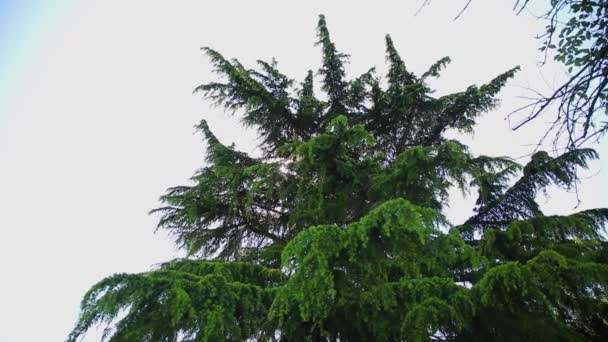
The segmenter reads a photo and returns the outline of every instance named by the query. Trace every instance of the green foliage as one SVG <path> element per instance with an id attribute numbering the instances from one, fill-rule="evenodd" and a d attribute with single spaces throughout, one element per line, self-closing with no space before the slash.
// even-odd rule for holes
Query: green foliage
<path id="1" fill-rule="evenodd" d="M 421 322 L 410 322 L 409 311 L 426 310 L 423 303 L 430 296 L 445 301 L 448 308 L 456 312 L 452 305 L 464 305 L 456 294 L 464 290 L 452 281 L 432 276 L 435 268 L 445 272 L 454 266 L 435 249 L 446 242 L 443 235 L 437 228 L 442 218 L 432 210 L 418 207 L 402 199 L 386 202 L 355 223 L 343 228 L 333 225 L 311 227 L 296 236 L 283 251 L 283 265 L 290 276 L 286 286 L 280 289 L 273 305 L 274 315 L 279 317 L 280 329 L 290 335 L 308 329 L 317 329 L 324 335 L 345 340 L 398 339 L 402 329 L 407 329 Z M 388 316 L 403 323 L 386 325 Z M 423 287 L 430 287 L 442 289 L 434 293 Z M 448 321 L 442 320 L 432 323 L 449 325 Z M 473 310 L 469 302 L 469 312 Z M 301 317 L 297 321 L 291 317 Z"/>
<path id="2" fill-rule="evenodd" d="M 77 325 L 67 340 L 73 341 L 96 322 L 111 323 L 117 316 L 124 315 L 113 329 L 106 329 L 105 335 L 109 336 L 111 341 L 172 341 L 177 339 L 203 341 L 232 341 L 272 334 L 272 330 L 264 331 L 267 308 L 273 297 L 274 288 L 284 283 L 285 277 L 280 271 L 243 263 L 222 263 L 211 261 L 177 260 L 163 265 L 157 270 L 141 274 L 118 274 L 103 280 L 94 286 L 83 298 L 81 317 Z"/>
<path id="3" fill-rule="evenodd" d="M 309 71 L 300 86 L 279 72 L 276 62 L 258 62 L 260 70 L 251 70 L 211 49 L 205 49 L 217 71 L 226 81 L 204 84 L 196 89 L 215 103 L 242 114 L 243 122 L 257 129 L 262 138 L 262 157 L 254 158 L 220 142 L 203 119 L 197 127 L 207 141 L 207 164 L 193 175 L 190 185 L 170 188 L 161 198 L 159 229 L 168 230 L 190 258 L 167 263 L 142 274 L 118 274 L 100 281 L 84 296 L 79 320 L 67 340 L 75 341 L 97 323 L 105 325 L 109 341 L 268 341 L 601 340 L 608 336 L 608 244 L 604 228 L 608 220 L 608 209 L 589 210 L 566 216 L 544 216 L 534 198 L 553 183 L 567 189 L 576 184 L 576 170 L 598 156 L 591 150 L 573 150 L 556 158 L 539 151 L 524 168 L 507 157 L 474 156 L 463 144 L 442 136 L 447 129 L 471 131 L 477 117 L 497 104 L 495 96 L 517 69 L 506 72 L 483 86 L 471 86 L 461 93 L 435 98 L 425 79 L 437 76 L 450 59 L 444 57 L 419 78 L 407 70 L 390 37 L 386 38 L 388 70 L 385 86 L 373 69 L 349 81 L 344 66 L 345 57 L 331 41 L 324 16 L 318 23 L 319 44 L 322 50 L 321 87 L 327 98 L 316 97 L 313 72 Z M 478 195 L 475 216 L 454 228 L 441 214 L 453 187 Z"/>
<path id="4" fill-rule="evenodd" d="M 152 211 L 163 214 L 158 227 L 168 229 L 177 239 L 178 244 L 192 254 L 200 253 L 206 257 L 217 252 L 221 258 L 237 258 L 246 247 L 264 245 L 267 241 L 282 242 L 287 222 L 287 216 L 275 205 L 289 199 L 284 198 L 285 194 L 277 191 L 275 187 L 280 183 L 288 183 L 288 177 L 280 172 L 278 164 L 264 163 L 234 149 L 221 144 L 210 131 L 205 120 L 197 127 L 204 133 L 208 143 L 207 166 L 197 172 L 192 179 L 195 185 L 170 188 L 161 199 L 166 205 Z"/>
<path id="5" fill-rule="evenodd" d="M 516 220 L 526 219 L 542 215 L 539 205 L 535 202 L 537 192 L 544 189 L 553 184 L 569 189 L 575 185 L 578 180 L 576 175 L 577 167 L 586 168 L 588 160 L 597 159 L 597 153 L 591 149 L 580 149 L 567 152 L 555 158 L 542 151 L 535 153 L 528 164 L 523 169 L 523 175 L 515 184 L 506 190 L 504 185 L 508 179 L 503 176 L 495 177 L 492 189 L 483 189 L 477 202 L 476 214 L 464 223 L 469 233 L 474 229 L 484 229 L 489 226 L 494 225 L 504 226 Z M 507 168 L 508 175 L 512 173 L 512 169 Z"/>

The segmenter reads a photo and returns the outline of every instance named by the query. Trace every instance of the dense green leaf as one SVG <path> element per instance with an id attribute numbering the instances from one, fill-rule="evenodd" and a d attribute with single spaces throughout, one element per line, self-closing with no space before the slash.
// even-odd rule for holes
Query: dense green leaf
<path id="1" fill-rule="evenodd" d="M 209 99 L 241 116 L 245 124 L 257 128 L 262 140 L 262 157 L 254 158 L 220 142 L 204 119 L 197 127 L 207 141 L 206 164 L 194 174 L 189 185 L 170 188 L 161 198 L 159 229 L 167 230 L 189 258 L 171 261 L 141 274 L 118 274 L 102 280 L 88 292 L 82 302 L 80 318 L 67 340 L 75 341 L 98 323 L 106 327 L 106 340 L 115 341 L 499 341 L 605 340 L 608 336 L 608 247 L 606 239 L 607 209 L 592 209 L 566 216 L 544 216 L 536 200 L 537 193 L 554 184 L 567 189 L 577 184 L 577 170 L 598 156 L 592 149 L 578 149 L 554 157 L 539 151 L 524 168 L 507 157 L 474 156 L 463 143 L 443 137 L 447 129 L 471 131 L 478 116 L 497 105 L 496 95 L 517 69 L 507 71 L 485 85 L 468 87 L 465 91 L 437 98 L 424 80 L 437 76 L 450 59 L 441 59 L 419 78 L 407 69 L 390 37 L 386 36 L 388 70 L 386 87 L 373 69 L 353 79 L 346 78 L 345 55 L 338 52 L 330 38 L 325 17 L 319 17 L 318 42 L 322 49 L 321 84 L 325 98 L 317 97 L 312 70 L 299 85 L 279 71 L 277 63 L 258 61 L 258 70 L 249 69 L 211 49 L 205 49 L 223 82 L 208 83 L 196 88 Z M 460 226 L 452 226 L 442 214 L 453 188 L 478 195 L 474 215 Z"/>

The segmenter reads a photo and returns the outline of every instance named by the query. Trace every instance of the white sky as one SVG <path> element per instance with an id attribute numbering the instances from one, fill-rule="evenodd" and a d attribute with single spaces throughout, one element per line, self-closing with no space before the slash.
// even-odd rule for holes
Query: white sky
<path id="1" fill-rule="evenodd" d="M 502 94 L 503 106 L 482 118 L 474 136 L 465 139 L 476 153 L 517 156 L 528 154 L 541 132 L 538 126 L 513 133 L 504 117 L 523 102 L 515 97 L 526 94 L 520 87 L 545 88 L 558 80 L 562 68 L 550 63 L 539 70 L 537 64 L 541 57 L 534 36 L 545 26 L 526 13 L 516 17 L 511 11 L 511 0 L 474 1 L 463 17 L 455 23 L 452 19 L 466 1 L 436 0 L 418 16 L 413 16 L 422 0 L 378 1 L 275 1 L 53 1 L 24 1 L 14 8 L 2 9 L 4 17 L 12 19 L 0 26 L 0 47 L 9 52 L 0 59 L 0 268 L 3 274 L 0 283 L 0 341 L 59 341 L 65 338 L 77 318 L 79 302 L 86 290 L 101 278 L 117 272 L 145 272 L 152 265 L 180 255 L 163 233 L 153 234 L 157 218 L 146 215 L 167 187 L 184 183 L 202 163 L 204 147 L 192 128 L 203 116 L 224 143 L 234 142 L 245 151 L 254 150 L 254 134 L 240 129 L 234 120 L 191 94 L 196 84 L 215 79 L 199 47 L 210 46 L 253 67 L 254 60 L 276 57 L 283 71 L 301 81 L 307 69 L 319 67 L 319 49 L 313 46 L 318 13 L 326 14 L 332 37 L 340 51 L 353 55 L 347 71 L 356 76 L 372 66 L 384 71 L 384 35 L 389 32 L 410 70 L 420 73 L 442 56 L 451 55 L 453 62 L 434 85 L 440 93 L 463 90 L 467 85 L 484 82 L 518 64 L 524 69 Z M 607 147 L 605 142 L 599 149 L 604 161 L 594 163 L 581 189 L 582 208 L 608 207 Z M 551 202 L 541 197 L 548 213 L 570 212 L 576 203 L 574 195 L 550 190 Z M 463 201 L 457 194 L 448 215 L 458 224 L 470 213 L 473 197 Z M 96 341 L 99 335 L 91 334 L 87 340 Z"/>

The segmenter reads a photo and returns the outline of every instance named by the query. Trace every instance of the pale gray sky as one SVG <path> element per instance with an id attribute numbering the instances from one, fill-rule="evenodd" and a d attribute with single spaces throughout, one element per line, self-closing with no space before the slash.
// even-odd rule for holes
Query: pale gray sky
<path id="1" fill-rule="evenodd" d="M 482 83 L 518 64 L 524 68 L 501 94 L 503 105 L 480 120 L 474 136 L 464 139 L 476 153 L 517 156 L 528 154 L 541 132 L 541 121 L 525 130 L 512 133 L 504 117 L 522 102 L 516 98 L 526 93 L 519 87 L 545 88 L 562 78 L 562 67 L 551 63 L 538 70 L 537 62 L 541 59 L 534 37 L 545 26 L 528 14 L 513 15 L 510 0 L 475 1 L 459 21 L 452 20 L 466 1 L 436 0 L 417 16 L 413 16 L 423 0 L 377 1 L 168 1 L 25 1 L 4 10 L 4 17 L 12 19 L 0 26 L 1 47 L 10 53 L 0 60 L 0 204 L 2 216 L 0 246 L 0 322 L 0 341 L 59 341 L 65 338 L 77 318 L 79 302 L 86 290 L 103 277 L 119 272 L 139 272 L 149 270 L 152 265 L 180 255 L 163 233 L 153 234 L 157 218 L 146 215 L 167 187 L 184 183 L 202 163 L 204 146 L 192 128 L 203 116 L 224 143 L 232 143 L 249 152 L 255 148 L 254 134 L 240 129 L 236 121 L 191 94 L 195 85 L 214 79 L 200 47 L 210 46 L 253 67 L 254 60 L 276 57 L 283 71 L 300 81 L 308 69 L 319 67 L 319 49 L 313 45 L 318 14 L 324 13 L 338 49 L 353 56 L 347 70 L 354 76 L 373 66 L 384 71 L 384 35 L 389 32 L 411 71 L 421 72 L 444 55 L 451 55 L 453 62 L 433 84 L 440 93 L 463 90 L 470 84 Z M 581 189 L 582 208 L 608 206 L 605 192 L 608 187 L 608 151 L 605 142 L 599 149 L 604 161 L 594 163 Z M 570 212 L 576 203 L 574 195 L 550 190 L 550 202 L 540 197 L 549 213 Z M 471 212 L 473 197 L 464 200 L 456 194 L 448 215 L 457 224 Z M 95 332 L 87 340 L 98 340 Z"/>

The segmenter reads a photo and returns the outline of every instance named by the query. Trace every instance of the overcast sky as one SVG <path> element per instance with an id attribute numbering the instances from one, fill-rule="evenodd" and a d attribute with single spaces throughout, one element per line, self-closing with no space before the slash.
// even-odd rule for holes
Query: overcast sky
<path id="1" fill-rule="evenodd" d="M 390 33 L 409 69 L 420 73 L 441 57 L 450 55 L 453 62 L 443 73 L 443 78 L 431 83 L 442 94 L 463 90 L 469 85 L 482 83 L 519 64 L 523 69 L 501 94 L 502 106 L 482 118 L 474 136 L 463 138 L 477 154 L 520 156 L 529 154 L 541 133 L 542 120 L 522 131 L 512 132 L 505 116 L 523 102 L 516 97 L 525 95 L 524 86 L 546 91 L 563 77 L 563 68 L 550 62 L 539 70 L 538 42 L 533 38 L 545 25 L 527 13 L 515 17 L 511 10 L 512 0 L 475 1 L 459 21 L 452 20 L 466 0 L 437 0 L 415 17 L 422 0 L 373 1 L 170 1 L 1 0 L 0 5 L 0 270 L 0 341 L 63 341 L 77 318 L 79 301 L 88 288 L 103 277 L 119 272 L 142 272 L 159 263 L 180 255 L 166 235 L 154 232 L 156 218 L 147 214 L 167 187 L 185 183 L 202 162 L 205 147 L 192 128 L 203 116 L 222 141 L 253 152 L 256 135 L 239 127 L 237 120 L 210 106 L 191 92 L 196 85 L 214 79 L 200 47 L 209 46 L 252 67 L 254 60 L 276 57 L 283 71 L 299 80 L 320 64 L 319 48 L 314 46 L 316 21 L 320 13 L 326 14 L 331 34 L 339 50 L 352 55 L 347 71 L 354 76 L 373 66 L 384 71 L 384 34 Z M 605 143 L 599 149 L 604 161 L 593 163 L 580 189 L 581 208 L 608 207 L 608 150 Z M 570 213 L 576 203 L 575 195 L 549 190 L 550 199 L 539 197 L 548 213 Z M 447 215 L 458 224 L 471 212 L 473 198 L 463 199 L 456 194 Z M 97 341 L 95 332 L 86 340 Z"/>

